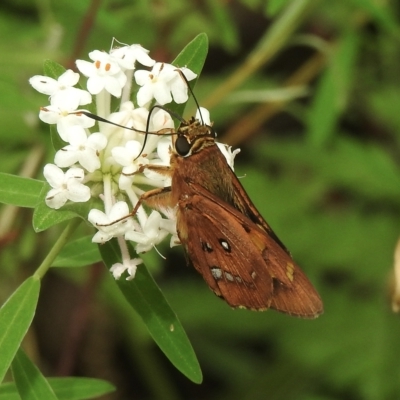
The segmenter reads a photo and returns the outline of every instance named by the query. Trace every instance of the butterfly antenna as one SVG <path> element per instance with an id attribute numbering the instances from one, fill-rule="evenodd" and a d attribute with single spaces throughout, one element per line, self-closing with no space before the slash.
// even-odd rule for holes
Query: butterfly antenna
<path id="1" fill-rule="evenodd" d="M 97 121 L 106 123 L 122 128 L 134 131 L 139 133 L 155 135 L 160 136 L 171 136 L 175 134 L 175 132 L 168 133 L 164 132 L 149 132 L 148 130 L 145 131 L 137 129 L 132 127 L 124 126 L 101 117 L 95 114 L 85 111 L 81 110 L 83 111 L 80 111 L 70 112 L 69 115 L 84 115 L 88 117 Z M 167 112 L 171 113 L 178 118 L 180 117 L 176 114 L 175 114 L 170 111 L 166 110 Z M 45 111 L 47 111 L 45 107 L 40 108 Z M 149 124 L 148 123 L 147 128 L 148 129 Z M 159 108 L 161 108 L 160 105 Z"/>
<path id="2" fill-rule="evenodd" d="M 181 78 L 185 81 L 189 91 L 193 98 L 197 108 L 198 112 L 200 116 L 200 119 L 202 123 L 202 125 L 205 125 L 201 111 L 201 109 L 196 97 L 186 77 L 183 72 L 179 69 L 174 70 L 176 71 L 180 74 Z"/>
<path id="3" fill-rule="evenodd" d="M 160 105 L 154 105 L 150 110 L 146 125 L 146 133 L 142 148 L 139 154 L 135 159 L 135 160 L 139 158 L 143 152 L 147 141 L 147 135 L 149 132 L 150 120 L 152 112 L 156 109 L 161 109 L 165 111 L 169 114 L 177 119 L 181 122 L 185 122 L 183 118 L 178 114 L 172 111 L 167 109 L 164 107 Z M 172 136 L 175 133 L 171 133 Z"/>
<path id="4" fill-rule="evenodd" d="M 68 113 L 71 115 L 84 115 L 99 122 L 102 122 L 110 124 L 119 127 L 130 130 L 140 133 L 147 133 L 157 135 L 162 135 L 156 132 L 148 132 L 133 128 L 134 127 L 128 127 L 111 121 L 89 112 L 81 110 L 77 111 Z"/>

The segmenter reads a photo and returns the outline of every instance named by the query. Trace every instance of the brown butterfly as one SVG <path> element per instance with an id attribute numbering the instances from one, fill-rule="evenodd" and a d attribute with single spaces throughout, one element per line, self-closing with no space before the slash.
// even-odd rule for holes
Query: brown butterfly
<path id="1" fill-rule="evenodd" d="M 167 207 L 176 207 L 178 236 L 185 250 L 187 259 L 203 277 L 213 292 L 227 302 L 230 306 L 259 310 L 274 309 L 295 316 L 310 318 L 316 317 L 323 312 L 322 302 L 317 292 L 305 275 L 292 259 L 290 254 L 254 206 L 215 142 L 215 131 L 209 126 L 203 124 L 194 118 L 187 122 L 183 122 L 177 132 L 174 147 L 171 152 L 170 167 L 146 165 L 142 169 L 149 169 L 172 177 L 171 187 L 151 190 L 143 194 L 131 215 L 135 213 L 141 203 L 161 210 Z"/>

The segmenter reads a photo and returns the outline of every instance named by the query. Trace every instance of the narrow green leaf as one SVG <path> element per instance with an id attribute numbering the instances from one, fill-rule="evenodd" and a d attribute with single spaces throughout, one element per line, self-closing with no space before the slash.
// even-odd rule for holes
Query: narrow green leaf
<path id="1" fill-rule="evenodd" d="M 0 400 L 19 400 L 21 399 L 15 385 L 16 384 L 12 382 L 8 382 L 0 385 Z"/>
<path id="2" fill-rule="evenodd" d="M 47 76 L 57 80 L 66 70 L 63 66 L 51 60 L 47 59 L 48 60 L 45 60 L 43 65 L 44 73 Z"/>
<path id="3" fill-rule="evenodd" d="M 396 19 L 396 13 L 391 12 L 390 4 L 383 3 L 373 0 L 352 0 L 355 6 L 366 12 L 369 16 L 368 18 L 374 19 L 378 25 L 379 25 L 389 33 L 394 35 L 398 40 L 400 37 L 400 28 L 397 20 Z"/>
<path id="4" fill-rule="evenodd" d="M 66 378 L 49 378 L 48 381 L 56 394 L 59 400 L 76 400 L 96 398 L 105 394 L 115 391 L 115 386 L 108 382 L 103 380 L 91 378 L 68 377 Z"/>
<path id="5" fill-rule="evenodd" d="M 223 2 L 211 0 L 207 0 L 207 5 L 215 25 L 218 26 L 219 32 L 219 39 L 223 45 L 226 50 L 233 53 L 237 50 L 239 45 L 238 30 L 237 26 L 234 21 L 232 11 L 230 6 Z"/>
<path id="6" fill-rule="evenodd" d="M 19 347 L 21 342 L 27 331 L 32 321 L 36 308 L 40 287 L 40 280 L 34 277 L 30 277 L 24 281 L 0 309 L 0 382 L 2 381 Z"/>
<path id="7" fill-rule="evenodd" d="M 32 221 L 33 227 L 36 232 L 40 232 L 47 229 L 52 226 L 56 225 L 62 222 L 76 217 L 76 214 L 70 211 L 63 210 L 65 209 L 56 210 L 52 209 L 46 205 L 45 200 L 46 195 L 50 189 L 50 187 L 46 182 L 43 187 L 39 196 L 39 200 L 37 206 L 34 211 Z"/>
<path id="8" fill-rule="evenodd" d="M 288 4 L 289 0 L 270 0 L 266 3 L 265 7 L 266 13 L 269 17 L 273 17 L 275 16 Z"/>
<path id="9" fill-rule="evenodd" d="M 46 182 L 39 196 L 38 204 L 34 211 L 33 218 L 33 227 L 36 232 L 39 232 L 47 229 L 62 222 L 79 216 L 85 220 L 86 220 L 90 210 L 94 208 L 102 209 L 102 204 L 100 199 L 92 197 L 88 202 L 82 203 L 67 202 L 61 209 L 55 210 L 48 207 L 45 203 L 45 198 L 47 193 L 50 189 L 50 187 Z"/>
<path id="10" fill-rule="evenodd" d="M 67 378 L 48 378 L 47 380 L 55 394 L 59 400 L 83 400 L 95 398 L 115 391 L 115 387 L 107 381 L 91 378 L 65 377 Z M 17 390 L 15 383 L 11 382 L 0 385 L 0 400 L 20 400 L 21 398 Z"/>
<path id="11" fill-rule="evenodd" d="M 102 260 L 98 247 L 95 243 L 92 242 L 92 235 L 80 238 L 69 243 L 64 247 L 53 263 L 53 267 L 81 267 L 93 264 Z"/>
<path id="12" fill-rule="evenodd" d="M 180 53 L 175 59 L 172 64 L 178 67 L 186 67 L 190 69 L 198 75 L 194 80 L 189 82 L 191 89 L 194 90 L 195 85 L 198 79 L 203 67 L 207 56 L 208 50 L 208 38 L 206 34 L 202 33 L 195 37 Z M 170 105 L 168 105 L 168 109 L 175 112 L 179 115 L 183 114 L 186 104 L 177 104 L 173 103 Z"/>
<path id="13" fill-rule="evenodd" d="M 57 128 L 55 124 L 51 124 L 53 125 L 50 125 L 50 135 L 52 144 L 55 151 L 57 151 L 69 144 L 68 143 L 63 141 L 60 136 L 60 135 L 57 130 Z"/>
<path id="14" fill-rule="evenodd" d="M 34 212 L 32 222 L 35 232 L 40 232 L 45 230 L 53 226 L 76 217 L 76 213 L 70 211 L 66 211 L 62 209 L 56 210 L 49 208 L 43 201 L 35 208 Z"/>
<path id="15" fill-rule="evenodd" d="M 175 367 L 195 383 L 202 383 L 202 373 L 193 349 L 180 322 L 152 277 L 144 265 L 140 265 L 133 280 L 128 281 L 122 277 L 117 283 L 125 298 L 141 317 L 154 340 Z M 121 262 L 120 250 L 115 240 L 100 246 L 100 252 L 106 265 L 109 269 L 114 263 Z"/>
<path id="16" fill-rule="evenodd" d="M 57 397 L 46 379 L 21 348 L 17 351 L 17 354 L 12 363 L 12 371 L 14 380 L 19 394 L 22 400 L 58 400 Z"/>
<path id="17" fill-rule="evenodd" d="M 178 67 L 185 67 L 190 68 L 194 72 L 199 75 L 201 72 L 208 53 L 208 38 L 205 33 L 201 33 L 194 38 L 179 54 L 175 59 L 172 64 Z M 193 80 L 196 81 L 197 79 Z"/>
<path id="18" fill-rule="evenodd" d="M 338 119 L 345 108 L 347 104 L 348 95 L 351 88 L 352 77 L 354 70 L 356 58 L 360 42 L 359 38 L 355 32 L 349 31 L 342 39 L 335 52 L 330 58 L 331 62 L 328 68 L 321 78 L 309 113 L 308 124 L 308 138 L 311 143 L 317 146 L 323 145 L 330 140 L 335 129 Z"/>
<path id="19" fill-rule="evenodd" d="M 40 193 L 44 185 L 43 181 L 36 180 L 0 172 L 0 202 L 3 203 L 23 207 L 34 208 L 38 203 Z"/>

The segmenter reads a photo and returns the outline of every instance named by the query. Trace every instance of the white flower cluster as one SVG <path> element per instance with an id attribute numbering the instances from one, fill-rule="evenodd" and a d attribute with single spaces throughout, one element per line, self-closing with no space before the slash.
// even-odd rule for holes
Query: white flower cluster
<path id="1" fill-rule="evenodd" d="M 188 87 L 175 66 L 164 63 L 156 63 L 142 46 L 136 44 L 113 49 L 108 53 L 96 50 L 88 54 L 92 62 L 77 59 L 76 64 L 80 72 L 87 77 L 87 91 L 75 87 L 81 76 L 69 69 L 56 80 L 45 76 L 35 76 L 30 79 L 31 85 L 38 91 L 49 96 L 50 105 L 41 108 L 39 118 L 46 123 L 55 124 L 59 135 L 66 145 L 56 152 L 54 164 L 47 164 L 44 169 L 44 176 L 52 188 L 47 195 L 46 203 L 50 208 L 59 209 L 68 201 L 85 202 L 95 195 L 101 198 L 104 204 L 104 210 L 92 209 L 87 218 L 98 230 L 92 240 L 97 243 L 103 243 L 116 236 L 120 245 L 123 262 L 110 268 L 116 280 L 127 270 L 129 279 L 133 279 L 140 259 L 131 260 L 125 240 L 135 241 L 137 253 L 145 252 L 154 247 L 171 233 L 171 247 L 178 242 L 174 212 L 166 212 L 168 218 L 162 217 L 158 211 L 153 211 L 148 215 L 141 206 L 134 217 L 126 218 L 144 192 L 140 185 L 159 187 L 170 186 L 170 179 L 145 169 L 141 174 L 139 168 L 148 164 L 169 165 L 170 157 L 171 136 L 148 135 L 146 141 L 144 131 L 155 132 L 165 129 L 173 129 L 174 125 L 170 114 L 161 108 L 148 112 L 154 104 L 163 105 L 171 102 L 182 103 L 188 101 Z M 93 132 L 95 120 L 79 112 L 81 107 L 92 103 L 92 95 L 95 95 L 96 115 L 126 128 L 102 122 L 98 123 L 99 131 Z M 136 100 L 137 107 L 130 101 L 133 77 L 138 86 Z M 187 68 L 179 68 L 189 82 L 198 76 Z M 111 113 L 111 100 L 119 102 L 118 111 Z M 232 164 L 234 154 L 228 149 L 226 155 Z M 149 69 L 136 69 L 139 63 Z"/>

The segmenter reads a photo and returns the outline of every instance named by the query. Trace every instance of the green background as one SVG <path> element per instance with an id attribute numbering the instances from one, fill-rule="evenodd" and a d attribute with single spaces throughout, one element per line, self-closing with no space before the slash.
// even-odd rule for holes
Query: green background
<path id="1" fill-rule="evenodd" d="M 168 259 L 163 260 L 156 254 L 146 255 L 148 266 L 184 326 L 203 369 L 204 383 L 195 385 L 173 368 L 151 339 L 141 321 L 126 304 L 103 265 L 81 268 L 55 268 L 45 276 L 34 323 L 25 339 L 25 349 L 46 376 L 73 375 L 106 379 L 117 386 L 117 391 L 101 399 L 248 399 L 367 400 L 400 398 L 400 320 L 391 310 L 393 255 L 399 234 L 400 188 L 400 4 L 396 1 L 353 0 L 321 1 L 186 1 L 46 1 L 2 0 L 0 10 L 0 171 L 42 179 L 42 166 L 54 158 L 48 127 L 41 124 L 37 116 L 39 107 L 48 103 L 27 84 L 30 76 L 43 73 L 43 60 L 50 59 L 72 68 L 76 58 L 88 59 L 87 53 L 93 49 L 108 50 L 113 36 L 123 43 L 141 43 L 157 61 L 171 62 L 183 47 L 199 33 L 207 32 L 210 42 L 209 56 L 194 93 L 202 106 L 209 107 L 219 140 L 242 149 L 234 166 L 250 197 L 318 289 L 325 304 L 325 313 L 316 320 L 301 320 L 271 311 L 260 313 L 231 309 L 212 294 L 198 274 L 185 266 L 182 248 L 159 248 Z M 31 223 L 31 210 L 3 207 L 0 216 L 0 299 L 2 304 L 26 276 L 31 275 L 48 251 L 58 233 L 57 227 L 35 235 Z M 249 59 L 259 64 L 251 71 Z"/>

